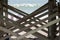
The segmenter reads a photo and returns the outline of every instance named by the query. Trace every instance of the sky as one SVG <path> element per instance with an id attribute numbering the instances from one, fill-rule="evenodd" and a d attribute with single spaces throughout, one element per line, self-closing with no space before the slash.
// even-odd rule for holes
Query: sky
<path id="1" fill-rule="evenodd" d="M 12 6 L 25 12 L 30 14 L 31 13 L 42 6 L 48 2 L 48 0 L 7 0 L 9 1 L 8 4 Z M 59 1 L 60 0 L 58 0 L 58 1 Z"/>
<path id="2" fill-rule="evenodd" d="M 34 3 L 43 4 L 48 1 L 46 0 L 9 0 L 10 5 L 11 4 L 13 4 L 18 3 L 16 4 L 25 3 Z"/>
<path id="3" fill-rule="evenodd" d="M 8 1 L 9 5 L 13 5 L 12 6 L 25 12 L 30 14 L 31 13 L 40 7 L 48 2 L 48 0 L 8 0 L 9 2 Z"/>

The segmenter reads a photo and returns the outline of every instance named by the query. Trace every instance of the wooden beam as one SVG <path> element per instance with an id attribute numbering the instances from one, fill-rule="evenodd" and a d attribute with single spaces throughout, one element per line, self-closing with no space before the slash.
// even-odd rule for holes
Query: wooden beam
<path id="1" fill-rule="evenodd" d="M 33 18 L 36 19 L 38 18 Z M 28 21 L 28 23 L 29 23 L 29 22 Z M 27 29 L 27 28 L 26 27 L 26 29 Z"/>
<path id="2" fill-rule="evenodd" d="M 26 23 L 29 23 L 33 20 L 30 21 Z M 42 21 L 43 20 L 41 20 L 40 25 Z M 16 22 L 15 24 L 17 24 Z M 35 19 L 34 20 L 35 22 Z M 14 22 L 13 21 L 13 23 L 14 23 Z M 33 25 L 33 24 L 32 23 L 32 25 Z"/>
<path id="3" fill-rule="evenodd" d="M 38 24 L 41 22 L 36 22 L 36 23 L 32 25 L 29 27 L 28 26 L 27 28 L 22 25 L 23 27 L 22 28 L 19 26 L 17 24 L 16 27 L 22 29 L 19 31 L 21 31 L 25 30 L 30 29 L 30 27 Z M 10 24 L 16 26 L 14 25 L 16 23 L 12 21 L 13 20 L 8 19 L 5 17 L 3 18 L 6 18 L 6 22 L 8 25 L 7 21 L 9 21 L 9 20 L 13 22 L 11 23 Z M 52 16 L 46 19 L 52 18 L 58 14 L 54 14 L 52 15 L 50 15 Z M 12 24 L 12 23 L 13 23 L 13 24 Z"/>
<path id="4" fill-rule="evenodd" d="M 3 6 L 3 10 L 5 10 L 5 16 L 8 17 L 8 13 L 7 15 L 8 9 L 4 7 Z M 3 0 L 4 4 L 8 5 L 8 0 Z"/>
<path id="5" fill-rule="evenodd" d="M 23 27 L 21 30 L 21 31 L 25 31 L 24 30 L 28 32 L 29 31 L 31 30 L 30 27 L 34 26 L 38 28 L 39 27 L 35 25 L 40 24 L 40 22 L 35 22 L 37 23 L 33 24 L 26 28 L 27 27 Z M 44 21 L 52 18 L 56 16 L 58 14 L 56 13 L 52 15 L 50 16 L 52 17 L 49 17 L 43 20 Z"/>
<path id="6" fill-rule="evenodd" d="M 17 34 L 13 32 L 8 29 L 4 28 L 5 27 L 0 26 L 0 30 L 5 31 L 3 32 L 10 33 L 12 35 L 17 36 Z"/>
<path id="7" fill-rule="evenodd" d="M 3 16 L 3 9 L 2 2 L 4 1 L 0 0 L 0 15 Z M 0 21 L 0 25 L 3 25 L 3 23 L 4 22 Z M 1 18 L 2 20 L 4 19 L 2 18 Z"/>
<path id="8" fill-rule="evenodd" d="M 21 20 L 21 18 L 17 16 L 10 12 L 8 12 L 6 13 L 16 18 Z M 4 12 L 6 12 L 5 9 Z"/>
<path id="9" fill-rule="evenodd" d="M 60 17 L 59 19 L 54 20 L 45 25 L 41 27 L 36 29 L 37 30 L 33 30 L 17 38 L 17 40 L 19 40 L 30 34 L 32 34 L 36 32 L 37 32 L 37 31 L 50 26 L 60 21 Z"/>
<path id="10" fill-rule="evenodd" d="M 30 20 L 29 22 L 28 21 L 23 24 L 23 25 L 28 23 L 29 24 L 32 25 L 26 28 L 27 27 L 24 27 L 20 30 L 23 31 L 24 31 L 24 30 L 28 32 L 28 31 L 32 30 L 29 28 L 32 26 L 38 27 L 38 26 L 35 25 L 40 24 L 40 22 L 42 22 L 49 19 L 50 18 L 50 19 L 56 16 L 57 14 L 58 13 L 51 15 L 52 16 L 45 19 L 45 20 L 38 22 L 34 23 L 36 24 L 31 24 L 30 22 L 35 20 L 36 18 L 34 20 Z M 41 17 L 46 14 L 48 13 L 44 13 L 44 14 L 39 17 Z M 41 31 L 45 31 L 45 32 L 47 31 L 43 30 Z"/>
<path id="11" fill-rule="evenodd" d="M 60 19 L 60 2 L 58 2 L 58 16 Z M 60 40 L 60 21 L 59 24 L 59 38 L 58 39 Z"/>
<path id="12" fill-rule="evenodd" d="M 32 17 L 34 18 L 34 19 L 29 21 L 29 22 L 28 21 L 23 24 L 23 25 L 28 23 L 29 24 L 32 25 L 26 28 L 27 27 L 25 27 L 20 30 L 22 31 L 26 30 L 27 32 L 31 30 L 30 27 L 33 26 L 38 27 L 36 26 L 38 23 L 38 22 L 35 21 L 36 23 L 36 25 L 32 24 L 30 22 L 35 20 L 36 19 L 38 19 L 38 17 L 37 18 Z M 45 13 L 40 16 L 39 17 L 43 17 L 45 15 L 49 13 L 47 12 Z M 52 17 L 53 16 L 53 17 L 57 15 L 57 13 L 55 14 L 50 16 Z M 44 21 L 46 20 L 43 20 L 39 22 L 44 22 L 45 23 Z M 50 17 L 46 19 L 47 21 Z M 57 9 L 55 7 L 55 10 L 54 11 Z M 44 29 L 43 31 L 45 31 Z M 54 13 L 55 13 L 56 12 L 54 12 Z M 41 23 L 39 23 L 39 24 L 40 24 Z"/>
<path id="13" fill-rule="evenodd" d="M 56 24 L 51 25 L 48 29 L 48 37 L 50 40 L 54 40 L 56 36 L 56 28 L 57 28 Z M 48 6 L 49 14 L 48 14 L 50 18 L 51 16 L 50 15 L 56 14 L 54 13 L 53 12 L 53 11 L 56 6 L 56 0 L 50 0 L 48 1 L 49 5 Z M 56 16 L 50 19 L 48 19 L 49 22 L 55 20 L 56 18 Z"/>
<path id="14" fill-rule="evenodd" d="M 11 23 L 10 24 L 15 26 L 14 24 L 16 23 L 11 20 L 6 18 L 6 17 L 3 17 L 3 18 L 6 18 L 6 22 L 8 24 L 9 22 L 8 22 L 9 20 L 13 22 L 13 24 Z M 23 27 L 23 29 L 21 29 L 21 31 L 28 29 L 29 28 Z M 51 15 L 51 18 L 57 15 L 57 14 Z M 16 25 L 17 28 L 22 28 L 20 26 Z M 34 24 L 30 26 L 36 25 L 36 24 Z M 38 22 L 37 23 L 38 23 Z M 40 22 L 39 22 L 40 23 Z M 29 27 L 30 28 L 30 27 Z M 25 29 L 26 28 L 26 29 Z"/>

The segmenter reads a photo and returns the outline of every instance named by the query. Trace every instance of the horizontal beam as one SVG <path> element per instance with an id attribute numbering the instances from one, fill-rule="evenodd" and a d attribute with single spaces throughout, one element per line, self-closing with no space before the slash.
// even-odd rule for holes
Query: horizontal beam
<path id="1" fill-rule="evenodd" d="M 13 14 L 14 13 L 6 12 L 4 9 L 4 13 L 5 12 L 8 14 L 21 20 L 21 18 Z"/>

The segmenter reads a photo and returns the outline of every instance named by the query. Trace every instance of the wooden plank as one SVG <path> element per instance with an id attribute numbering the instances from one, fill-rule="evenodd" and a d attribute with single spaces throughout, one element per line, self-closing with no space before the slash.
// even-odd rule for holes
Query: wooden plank
<path id="1" fill-rule="evenodd" d="M 32 34 L 36 32 L 37 32 L 37 31 L 50 26 L 60 21 L 60 17 L 59 19 L 54 20 L 45 25 L 41 27 L 36 29 L 37 30 L 33 30 L 17 38 L 17 40 L 19 40 L 30 34 Z"/>
<path id="2" fill-rule="evenodd" d="M 43 16 L 48 14 L 49 12 L 49 11 L 45 13 L 35 18 L 38 18 L 43 17 Z M 56 8 L 58 7 L 54 8 L 53 13 L 57 12 L 58 9 Z"/>

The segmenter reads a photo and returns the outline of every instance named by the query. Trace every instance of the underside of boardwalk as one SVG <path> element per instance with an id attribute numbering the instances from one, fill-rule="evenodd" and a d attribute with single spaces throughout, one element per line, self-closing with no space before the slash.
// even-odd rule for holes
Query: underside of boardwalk
<path id="1" fill-rule="evenodd" d="M 48 0 L 48 3 L 45 4 L 30 14 L 28 14 L 29 13 L 24 12 L 10 5 L 8 5 L 8 0 L 0 0 L 0 40 L 5 40 L 6 34 L 8 34 L 7 36 L 9 36 L 10 40 L 60 40 L 60 0 L 59 1 L 58 3 L 57 0 Z M 15 38 L 12 38 L 13 35 Z M 11 16 L 11 18 L 8 17 Z M 17 20 L 14 20 L 14 18 Z M 13 13 L 15 13 L 14 15 Z M 18 14 L 18 15 L 15 14 Z M 43 0 L 42 0 L 43 1 Z M 9 10 L 10 10 L 10 11 Z M 11 12 L 12 11 L 12 12 Z M 18 15 L 19 15 L 19 16 Z"/>

